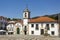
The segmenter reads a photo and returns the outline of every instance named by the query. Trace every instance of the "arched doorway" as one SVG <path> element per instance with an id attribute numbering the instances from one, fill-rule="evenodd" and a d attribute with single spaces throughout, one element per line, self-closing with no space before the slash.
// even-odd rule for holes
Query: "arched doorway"
<path id="1" fill-rule="evenodd" d="M 21 29 L 17 28 L 17 34 L 20 34 L 20 30 Z"/>

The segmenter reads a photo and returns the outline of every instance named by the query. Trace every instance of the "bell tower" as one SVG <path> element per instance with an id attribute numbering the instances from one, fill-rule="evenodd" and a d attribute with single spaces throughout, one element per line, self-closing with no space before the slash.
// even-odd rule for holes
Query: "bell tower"
<path id="1" fill-rule="evenodd" d="M 30 17 L 30 12 L 27 7 L 23 12 L 23 18 L 25 19 L 29 19 Z"/>
<path id="2" fill-rule="evenodd" d="M 28 21 L 30 17 L 30 12 L 27 7 L 23 12 L 23 27 L 24 31 L 23 29 L 25 35 L 28 35 Z"/>

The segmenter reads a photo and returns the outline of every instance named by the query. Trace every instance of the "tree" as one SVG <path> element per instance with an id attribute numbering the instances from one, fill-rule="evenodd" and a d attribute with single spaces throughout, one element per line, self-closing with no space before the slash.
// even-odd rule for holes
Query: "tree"
<path id="1" fill-rule="evenodd" d="M 11 20 L 11 18 L 7 18 L 7 20 Z"/>

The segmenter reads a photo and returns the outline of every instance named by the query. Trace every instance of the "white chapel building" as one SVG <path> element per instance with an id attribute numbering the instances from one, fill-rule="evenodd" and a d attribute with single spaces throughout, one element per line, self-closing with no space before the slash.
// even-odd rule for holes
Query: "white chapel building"
<path id="1" fill-rule="evenodd" d="M 8 21 L 7 30 L 8 30 L 7 34 L 9 35 L 10 34 L 17 35 L 15 34 L 24 35 L 42 35 L 47 34 L 51 36 L 59 36 L 59 25 L 56 20 L 53 19 L 48 17 L 43 16 L 36 18 L 32 19 L 34 18 L 30 18 L 30 12 L 27 7 L 23 12 L 23 19 L 22 20 L 14 21 Z"/>

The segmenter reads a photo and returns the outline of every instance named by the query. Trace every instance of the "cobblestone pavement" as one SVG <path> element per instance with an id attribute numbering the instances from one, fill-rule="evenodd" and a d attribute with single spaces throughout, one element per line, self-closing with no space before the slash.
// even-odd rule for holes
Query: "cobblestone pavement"
<path id="1" fill-rule="evenodd" d="M 47 36 L 35 36 L 29 35 L 31 36 L 27 35 L 0 35 L 0 40 L 60 40 L 60 38 L 59 37 L 55 37 Z"/>

